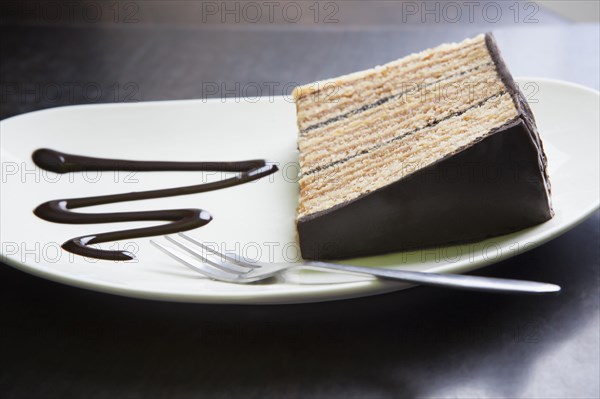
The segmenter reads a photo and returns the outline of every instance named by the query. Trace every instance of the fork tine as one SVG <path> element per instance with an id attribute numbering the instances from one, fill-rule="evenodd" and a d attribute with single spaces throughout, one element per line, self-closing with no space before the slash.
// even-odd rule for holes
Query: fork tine
<path id="1" fill-rule="evenodd" d="M 177 234 L 183 238 L 206 251 L 221 257 L 226 260 L 237 265 L 250 268 L 260 268 L 261 266 L 250 262 L 250 261 L 240 255 L 240 258 L 245 260 L 244 261 L 240 260 L 217 251 L 205 245 L 199 241 L 181 232 Z"/>
<path id="2" fill-rule="evenodd" d="M 206 256 L 193 249 L 169 236 L 164 236 L 165 239 L 174 244 L 189 254 L 198 259 L 216 268 L 229 273 L 244 274 L 248 273 L 254 269 L 251 268 L 225 262 L 220 259 L 216 260 L 212 260 Z"/>
<path id="3" fill-rule="evenodd" d="M 192 270 L 212 279 L 217 280 L 233 280 L 240 276 L 239 275 L 218 269 L 213 266 L 209 265 L 202 267 L 193 264 L 180 257 L 170 248 L 153 240 L 150 240 L 151 244 L 153 245 L 164 253 Z"/>

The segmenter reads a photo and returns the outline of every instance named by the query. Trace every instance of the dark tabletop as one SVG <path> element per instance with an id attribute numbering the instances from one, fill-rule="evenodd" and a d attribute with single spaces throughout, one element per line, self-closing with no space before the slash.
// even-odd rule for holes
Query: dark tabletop
<path id="1" fill-rule="evenodd" d="M 421 287 L 385 295 L 337 302 L 279 306 L 224 306 L 168 303 L 118 297 L 70 287 L 37 278 L 0 264 L 0 398 L 69 397 L 79 398 L 224 397 L 402 398 L 406 397 L 597 398 L 600 394 L 600 215 L 596 213 L 578 227 L 536 249 L 476 272 L 481 275 L 548 281 L 563 286 L 561 295 L 545 297 L 502 296 Z M 355 2 L 324 2 L 316 24 L 308 2 L 276 2 L 281 7 L 293 3 L 305 13 L 296 23 L 294 13 L 252 23 L 255 15 L 240 7 L 239 23 L 220 23 L 221 2 L 180 2 L 170 9 L 158 2 L 55 3 L 64 8 L 59 15 L 45 2 L 3 4 L 0 37 L 0 116 L 4 118 L 37 109 L 79 103 L 232 96 L 226 92 L 206 92 L 206 82 L 241 90 L 251 83 L 277 82 L 276 93 L 289 83 L 303 83 L 369 67 L 436 44 L 494 30 L 513 75 L 554 77 L 599 89 L 599 26 L 569 24 L 550 13 L 520 4 L 518 19 L 507 4 L 502 4 L 503 17 L 496 21 L 492 9 L 456 20 L 450 9 L 442 10 L 439 23 L 407 5 L 422 7 L 422 2 L 381 2 L 369 8 Z M 324 12 L 333 13 L 334 22 L 326 24 Z M 101 9 L 101 16 L 92 13 L 90 3 Z M 474 2 L 484 8 L 488 2 Z"/>

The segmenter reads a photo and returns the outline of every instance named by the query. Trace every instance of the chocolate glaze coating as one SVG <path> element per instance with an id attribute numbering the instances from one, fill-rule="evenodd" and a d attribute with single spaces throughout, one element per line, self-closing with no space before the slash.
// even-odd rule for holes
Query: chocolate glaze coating
<path id="1" fill-rule="evenodd" d="M 324 211 L 298 219 L 297 228 L 302 256 L 306 259 L 340 259 L 469 242 L 512 232 L 547 221 L 553 216 L 550 200 L 550 189 L 546 168 L 546 159 L 531 111 L 503 62 L 492 35 L 486 34 L 486 43 L 502 80 L 511 94 L 519 115 L 504 125 L 490 132 L 487 136 L 456 152 L 389 185 Z"/>

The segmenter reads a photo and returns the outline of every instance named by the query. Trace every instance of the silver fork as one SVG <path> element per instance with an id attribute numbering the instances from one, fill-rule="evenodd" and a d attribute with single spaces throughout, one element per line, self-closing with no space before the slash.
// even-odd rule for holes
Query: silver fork
<path id="1" fill-rule="evenodd" d="M 236 258 L 219 252 L 207 246 L 186 234 L 181 233 L 177 235 L 186 241 L 176 239 L 172 236 L 163 236 L 166 240 L 179 249 L 177 250 L 154 240 L 149 240 L 152 244 L 167 255 L 193 270 L 213 280 L 242 284 L 252 283 L 273 277 L 291 268 L 307 266 L 322 269 L 353 273 L 365 274 L 388 280 L 393 280 L 430 286 L 435 286 L 476 291 L 531 294 L 539 294 L 559 292 L 561 288 L 557 285 L 537 282 L 453 274 L 442 274 L 402 270 L 367 267 L 310 261 L 299 263 L 269 263 L 257 262 L 240 256 Z"/>

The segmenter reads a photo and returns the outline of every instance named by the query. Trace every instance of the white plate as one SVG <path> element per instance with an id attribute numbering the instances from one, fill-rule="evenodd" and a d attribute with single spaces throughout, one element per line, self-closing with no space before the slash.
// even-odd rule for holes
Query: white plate
<path id="1" fill-rule="evenodd" d="M 293 220 L 297 197 L 297 185 L 293 177 L 297 172 L 295 109 L 290 99 L 278 97 L 255 100 L 157 102 L 75 106 L 51 109 L 17 116 L 0 122 L 2 163 L 1 218 L 2 260 L 19 269 L 54 281 L 104 292 L 134 297 L 187 302 L 261 304 L 310 302 L 363 296 L 401 289 L 404 285 L 364 278 L 314 272 L 291 272 L 285 282 L 268 285 L 235 285 L 210 281 L 175 263 L 150 245 L 147 238 L 116 243 L 111 248 L 126 248 L 137 254 L 138 262 L 121 263 L 87 259 L 67 253 L 59 247 L 68 238 L 89 233 L 129 228 L 137 223 L 102 225 L 66 225 L 49 223 L 34 216 L 32 210 L 40 203 L 53 199 L 172 187 L 221 178 L 220 174 L 190 173 L 97 173 L 58 175 L 36 169 L 29 158 L 35 149 L 45 147 L 67 152 L 94 156 L 157 160 L 213 160 L 217 161 L 265 158 L 280 163 L 281 173 L 250 184 L 213 192 L 180 197 L 116 204 L 93 208 L 89 212 L 113 210 L 143 210 L 184 207 L 198 207 L 208 210 L 215 218 L 210 224 L 190 233 L 201 240 L 263 260 L 280 261 L 297 257 Z M 462 273 L 508 258 L 548 241 L 584 220 L 599 206 L 599 95 L 597 91 L 565 82 L 542 79 L 521 79 L 520 83 L 528 93 L 548 157 L 556 215 L 551 221 L 516 233 L 472 244 L 359 259 L 351 263 L 428 271 Z"/>

